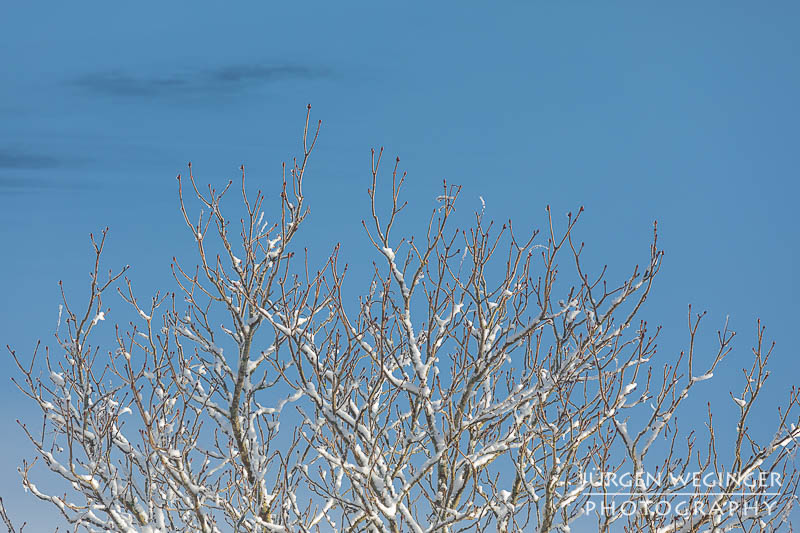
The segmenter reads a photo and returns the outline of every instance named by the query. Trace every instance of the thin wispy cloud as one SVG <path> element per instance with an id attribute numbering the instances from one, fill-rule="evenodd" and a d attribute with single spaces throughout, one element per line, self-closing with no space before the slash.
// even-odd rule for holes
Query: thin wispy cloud
<path id="1" fill-rule="evenodd" d="M 139 78 L 120 72 L 103 72 L 84 75 L 75 80 L 75 85 L 79 87 L 93 92 L 115 96 L 140 97 L 154 96 L 165 92 L 182 91 L 188 88 L 189 84 L 187 80 L 176 78 Z"/>
<path id="2" fill-rule="evenodd" d="M 81 190 L 90 188 L 91 184 L 84 180 L 63 178 L 55 179 L 30 176 L 6 176 L 0 175 L 0 194 L 4 195 L 22 193 L 31 193 L 52 191 Z"/>
<path id="3" fill-rule="evenodd" d="M 265 83 L 298 79 L 307 80 L 330 77 L 331 73 L 327 69 L 313 68 L 307 66 L 295 65 L 274 66 L 254 65 L 240 65 L 220 68 L 209 73 L 210 79 L 224 83 L 232 84 L 253 83 Z"/>
<path id="4" fill-rule="evenodd" d="M 72 169 L 84 167 L 87 161 L 87 158 L 70 154 L 68 155 L 49 153 L 38 150 L 31 150 L 27 148 L 20 147 L 12 143 L 12 144 L 4 146 L 0 146 L 0 170 L 27 171 L 54 169 Z"/>
<path id="5" fill-rule="evenodd" d="M 0 169 L 12 169 L 16 170 L 27 169 L 46 169 L 64 166 L 66 162 L 64 159 L 50 155 L 40 154 L 0 147 Z"/>
<path id="6" fill-rule="evenodd" d="M 213 69 L 190 71 L 155 76 L 135 74 L 122 71 L 109 71 L 89 73 L 79 76 L 71 82 L 76 86 L 93 93 L 119 97 L 164 97 L 192 95 L 218 95 L 279 82 L 298 80 L 310 80 L 330 78 L 333 74 L 329 69 L 302 65 L 230 65 Z"/>
<path id="7" fill-rule="evenodd" d="M 69 170 L 82 166 L 83 160 L 75 157 L 67 157 L 35 152 L 9 147 L 0 147 L 0 193 L 4 194 L 56 190 L 73 190 L 87 188 L 89 184 L 83 179 L 71 177 Z"/>

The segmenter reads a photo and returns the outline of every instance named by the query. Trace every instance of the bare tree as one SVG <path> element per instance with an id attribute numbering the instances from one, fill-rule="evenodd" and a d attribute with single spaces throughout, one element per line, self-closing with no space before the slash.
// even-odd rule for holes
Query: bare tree
<path id="1" fill-rule="evenodd" d="M 760 324 L 751 368 L 744 370 L 744 386 L 723 406 L 740 412 L 734 443 L 719 447 L 709 405 L 706 437 L 678 431 L 676 412 L 696 386 L 700 389 L 731 350 L 734 333 L 723 327 L 713 358 L 696 355 L 695 344 L 701 315 L 689 315 L 688 349 L 674 360 L 656 363 L 656 336 L 638 316 L 662 263 L 655 228 L 647 262 L 616 284 L 586 270 L 581 259 L 583 245 L 572 237 L 582 209 L 559 232 L 548 207 L 546 231 L 521 235 L 509 221 L 499 227 L 478 211 L 468 230 L 452 228 L 459 187 L 445 184 L 421 237 L 397 238 L 395 226 L 406 204 L 400 198 L 404 177 L 395 165 L 382 203 L 381 151 L 373 152 L 370 217 L 362 223 L 377 257 L 368 289 L 357 300 L 347 297 L 337 244 L 319 269 L 305 252 L 300 258 L 291 243 L 308 213 L 303 192 L 306 169 L 319 132 L 306 117 L 302 154 L 284 174 L 279 210 L 266 210 L 262 193 L 248 194 L 242 167 L 243 216 L 237 225 L 222 212 L 222 198 L 232 187 L 200 189 L 189 165 L 189 182 L 178 175 L 180 210 L 197 249 L 199 264 L 191 269 L 174 260 L 173 274 L 178 290 L 140 301 L 123 270 L 103 274 L 100 263 L 107 232 L 93 242 L 95 254 L 88 303 L 79 309 L 62 299 L 56 350 L 28 360 L 10 350 L 22 374 L 14 383 L 42 409 L 42 426 L 21 422 L 37 457 L 20 468 L 24 489 L 56 507 L 76 530 L 128 532 L 497 531 L 569 531 L 576 520 L 593 516 L 599 531 L 762 531 L 784 527 L 797 493 L 798 477 L 793 461 L 798 436 L 798 389 L 792 388 L 770 435 L 750 435 L 747 421 L 770 373 L 765 369 L 772 352 Z M 114 286 L 139 320 L 114 328 L 115 348 L 103 351 L 94 340 L 110 312 L 104 295 Z M 37 486 L 31 478 L 42 467 L 54 474 Z M 202 205 L 200 217 L 190 214 L 189 200 Z"/>

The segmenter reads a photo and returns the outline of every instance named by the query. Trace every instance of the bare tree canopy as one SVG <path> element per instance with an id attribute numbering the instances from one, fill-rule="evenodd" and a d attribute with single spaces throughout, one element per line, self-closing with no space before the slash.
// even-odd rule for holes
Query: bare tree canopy
<path id="1" fill-rule="evenodd" d="M 710 403 L 704 431 L 678 430 L 676 412 L 689 395 L 702 388 L 732 349 L 734 333 L 723 327 L 712 356 L 694 350 L 702 315 L 689 314 L 688 349 L 670 361 L 656 354 L 657 329 L 651 330 L 639 314 L 662 265 L 656 229 L 644 263 L 616 282 L 586 269 L 582 243 L 572 237 L 582 211 L 568 215 L 561 232 L 549 211 L 544 231 L 524 232 L 511 223 L 488 222 L 480 210 L 466 230 L 452 227 L 460 188 L 446 183 L 422 234 L 400 237 L 395 228 L 406 205 L 400 194 L 405 178 L 395 161 L 390 177 L 379 177 L 383 151 L 373 151 L 369 196 L 372 208 L 362 226 L 374 250 L 373 273 L 356 299 L 344 289 L 345 270 L 336 244 L 320 269 L 293 242 L 309 212 L 304 197 L 307 166 L 319 133 L 308 111 L 302 140 L 303 153 L 284 173 L 279 206 L 267 207 L 263 193 L 248 194 L 244 176 L 220 190 L 200 188 L 193 175 L 178 178 L 180 209 L 199 258 L 196 267 L 175 260 L 172 271 L 177 290 L 139 299 L 124 269 L 106 272 L 100 265 L 107 233 L 92 238 L 95 254 L 88 302 L 62 302 L 55 350 L 39 349 L 32 359 L 11 351 L 20 371 L 14 382 L 42 410 L 42 421 L 20 421 L 35 450 L 35 458 L 20 469 L 24 489 L 56 507 L 71 528 L 94 532 L 351 532 L 569 531 L 577 522 L 590 519 L 598 531 L 617 530 L 659 532 L 789 530 L 787 518 L 797 495 L 798 391 L 793 387 L 778 410 L 772 434 L 752 435 L 747 426 L 754 407 L 770 373 L 765 369 L 773 351 L 759 323 L 751 364 L 736 392 L 716 407 L 738 412 L 735 442 L 717 443 Z M 107 295 L 115 289 L 139 320 L 111 327 Z M 239 222 L 223 214 L 223 197 L 240 188 L 244 216 Z M 110 350 L 95 338 L 113 328 L 116 345 Z M 9 532 L 15 529 L 0 505 Z"/>

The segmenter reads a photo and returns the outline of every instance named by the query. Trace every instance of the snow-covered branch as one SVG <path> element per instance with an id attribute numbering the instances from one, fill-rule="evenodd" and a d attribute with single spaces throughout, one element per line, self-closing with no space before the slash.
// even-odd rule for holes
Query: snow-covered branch
<path id="1" fill-rule="evenodd" d="M 737 430 L 720 440 L 709 406 L 706 436 L 678 431 L 677 418 L 689 399 L 708 394 L 708 386 L 732 348 L 733 333 L 723 328 L 715 355 L 697 351 L 700 317 L 690 318 L 688 348 L 679 357 L 658 362 L 657 334 L 640 316 L 662 264 L 656 230 L 644 263 L 616 282 L 581 258 L 585 247 L 574 238 L 583 209 L 560 220 L 547 209 L 546 230 L 521 236 L 512 224 L 489 221 L 485 200 L 470 221 L 455 211 L 462 189 L 445 183 L 425 224 L 404 238 L 403 175 L 396 160 L 388 188 L 379 176 L 383 151 L 373 152 L 369 218 L 362 223 L 376 259 L 364 294 L 353 300 L 337 243 L 321 262 L 316 251 L 296 251 L 295 237 L 307 216 L 303 179 L 317 137 L 306 116 L 302 157 L 284 171 L 279 202 L 270 211 L 261 192 L 249 192 L 242 167 L 240 219 L 223 212 L 223 198 L 235 187 L 200 189 L 191 166 L 188 180 L 178 177 L 180 211 L 198 256 L 196 268 L 174 259 L 171 271 L 178 289 L 141 300 L 123 271 L 101 275 L 100 262 L 105 237 L 96 243 L 88 306 L 77 309 L 63 293 L 55 350 L 37 349 L 31 361 L 11 351 L 20 371 L 14 383 L 41 410 L 42 422 L 20 421 L 36 456 L 20 468 L 24 489 L 56 508 L 73 528 L 95 532 L 363 532 L 570 531 L 578 521 L 595 520 L 600 532 L 624 525 L 630 530 L 659 532 L 779 529 L 797 496 L 798 475 L 791 461 L 800 439 L 796 388 L 780 408 L 774 433 L 760 439 L 747 428 L 769 374 L 765 368 L 772 352 L 759 328 L 752 366 L 744 371 L 744 385 L 722 403 L 738 415 Z M 685 498 L 700 509 L 687 517 L 660 513 L 657 506 Z M 696 487 L 695 475 L 722 479 L 713 491 Z M 105 292 L 113 286 L 126 305 L 107 308 Z M 608 504 L 617 495 L 633 502 L 633 512 Z M 746 485 L 754 478 L 781 482 L 770 487 Z M 620 488 L 616 482 L 623 473 L 635 481 Z"/>

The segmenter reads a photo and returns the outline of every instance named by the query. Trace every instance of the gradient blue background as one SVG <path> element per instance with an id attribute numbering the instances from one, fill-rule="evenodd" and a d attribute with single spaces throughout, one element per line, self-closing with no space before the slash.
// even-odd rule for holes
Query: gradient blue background
<path id="1" fill-rule="evenodd" d="M 652 221 L 657 218 L 666 261 L 643 316 L 664 326 L 660 356 L 670 358 L 685 344 L 687 303 L 709 311 L 705 332 L 709 346 L 727 314 L 741 338 L 724 368 L 683 415 L 684 429 L 702 429 L 702 406 L 711 398 L 722 425 L 737 413 L 728 395 L 747 360 L 757 317 L 762 317 L 776 346 L 771 382 L 753 426 L 767 429 L 787 388 L 797 382 L 797 185 L 800 10 L 795 2 L 568 3 L 499 2 L 489 6 L 429 3 L 390 8 L 374 2 L 313 3 L 293 8 L 274 4 L 132 3 L 83 2 L 79 4 L 5 2 L 0 15 L 0 277 L 0 341 L 26 353 L 38 338 L 50 341 L 57 315 L 59 278 L 77 295 L 84 295 L 91 259 L 88 232 L 111 226 L 107 265 L 133 264 L 132 276 L 142 294 L 173 287 L 168 268 L 173 254 L 194 260 L 176 204 L 175 176 L 191 160 L 201 181 L 222 184 L 246 164 L 251 183 L 263 188 L 276 205 L 281 163 L 297 152 L 306 103 L 325 124 L 307 179 L 307 198 L 312 210 L 304 238 L 327 251 L 335 240 L 343 243 L 342 257 L 359 268 L 374 257 L 359 226 L 368 211 L 369 147 L 383 145 L 409 173 L 410 222 L 430 211 L 443 178 L 464 186 L 461 206 L 477 210 L 481 194 L 487 202 L 487 216 L 500 220 L 512 215 L 518 227 L 543 227 L 547 203 L 558 216 L 583 204 L 587 210 L 578 231 L 593 261 L 610 264 L 616 277 L 646 259 Z M 14 420 L 34 412 L 7 379 L 0 387 L 0 494 L 34 532 L 52 523 L 53 511 L 20 490 L 16 468 L 27 450 Z M 14 373 L 9 356 L 0 360 L 5 377 Z"/>

